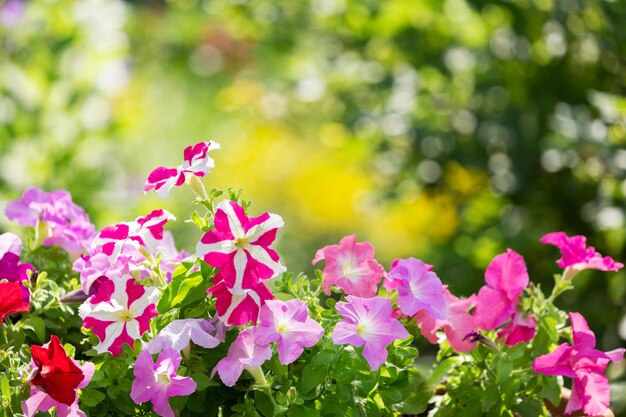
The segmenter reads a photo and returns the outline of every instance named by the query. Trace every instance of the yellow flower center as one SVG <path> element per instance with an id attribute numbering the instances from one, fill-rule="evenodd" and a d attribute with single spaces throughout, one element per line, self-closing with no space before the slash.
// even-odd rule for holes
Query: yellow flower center
<path id="1" fill-rule="evenodd" d="M 130 321 L 134 319 L 133 314 L 128 310 L 124 310 L 119 313 L 120 320 L 126 322 Z"/>
<path id="2" fill-rule="evenodd" d="M 287 325 L 285 322 L 280 322 L 277 326 L 277 331 L 282 334 L 286 329 Z"/>
<path id="3" fill-rule="evenodd" d="M 235 246 L 240 249 L 244 249 L 248 244 L 249 243 L 247 239 L 243 238 L 237 238 L 235 242 Z"/>
<path id="4" fill-rule="evenodd" d="M 166 373 L 158 373 L 157 376 L 157 380 L 158 384 L 163 385 L 169 385 L 171 381 L 169 377 Z"/>

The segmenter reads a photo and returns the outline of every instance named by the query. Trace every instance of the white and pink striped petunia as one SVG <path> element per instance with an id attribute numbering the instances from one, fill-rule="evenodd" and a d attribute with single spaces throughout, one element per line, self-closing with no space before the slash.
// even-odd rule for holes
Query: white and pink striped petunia
<path id="1" fill-rule="evenodd" d="M 167 198 L 171 189 L 176 186 L 180 186 L 189 180 L 194 176 L 203 177 L 209 174 L 210 170 L 215 167 L 213 159 L 208 156 L 208 152 L 220 148 L 219 144 L 210 140 L 209 142 L 200 142 L 194 145 L 185 147 L 183 163 L 176 168 L 158 167 L 150 173 L 144 186 L 144 193 L 154 189 L 162 198 Z"/>
<path id="2" fill-rule="evenodd" d="M 196 251 L 197 256 L 204 259 L 211 266 L 223 269 L 222 274 L 224 281 L 233 294 L 244 294 L 246 290 L 255 288 L 261 280 L 272 278 L 284 272 L 285 268 L 279 263 L 279 255 L 269 247 L 275 239 L 278 228 L 282 227 L 284 223 L 282 218 L 277 214 L 265 213 L 257 217 L 248 217 L 241 206 L 234 201 L 226 200 L 220 202 L 215 212 L 214 221 L 215 228 L 204 234 L 197 246 Z"/>
<path id="3" fill-rule="evenodd" d="M 107 282 L 98 286 L 93 296 L 79 307 L 79 314 L 83 321 L 83 326 L 91 329 L 101 342 L 94 347 L 99 354 L 108 351 L 114 356 L 120 355 L 124 343 L 132 347 L 135 340 L 140 339 L 141 335 L 150 329 L 150 320 L 157 315 L 156 304 L 159 294 L 158 289 L 136 284 L 130 275 L 113 280 L 102 278 Z"/>
<path id="4" fill-rule="evenodd" d="M 150 252 L 156 252 L 156 248 L 159 241 L 163 240 L 164 232 L 163 228 L 168 221 L 177 219 L 171 213 L 163 209 L 155 209 L 144 217 L 139 217 L 133 222 L 126 222 L 106 227 L 102 229 L 92 243 L 92 247 L 102 247 L 102 252 L 113 259 L 117 259 L 126 244 L 136 248 L 141 247 L 145 248 Z"/>
<path id="5" fill-rule="evenodd" d="M 213 278 L 214 286 L 208 289 L 207 292 L 216 298 L 216 308 L 218 318 L 226 325 L 236 325 L 240 326 L 245 325 L 251 321 L 256 324 L 259 314 L 260 309 L 267 300 L 275 299 L 270 290 L 263 282 L 259 282 L 252 288 L 244 290 L 239 293 L 234 293 L 226 284 L 223 278 L 224 268 Z"/>

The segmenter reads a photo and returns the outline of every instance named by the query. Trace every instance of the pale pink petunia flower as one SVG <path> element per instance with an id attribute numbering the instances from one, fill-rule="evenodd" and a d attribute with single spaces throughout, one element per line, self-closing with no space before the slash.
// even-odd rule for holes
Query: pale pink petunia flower
<path id="1" fill-rule="evenodd" d="M 259 318 L 260 322 L 256 329 L 256 338 L 258 344 L 268 344 L 272 342 L 277 342 L 277 349 L 280 362 L 285 365 L 292 363 L 299 358 L 305 348 L 313 347 L 322 338 L 324 331 L 320 324 L 309 317 L 308 306 L 306 302 L 297 299 L 293 299 L 285 302 L 278 300 L 268 300 L 261 309 Z"/>
<path id="2" fill-rule="evenodd" d="M 232 289 L 228 287 L 223 277 L 223 272 L 229 268 L 227 267 L 219 272 L 213 279 L 214 286 L 208 289 L 206 292 L 216 298 L 216 310 L 219 318 L 225 325 L 236 325 L 241 326 L 251 322 L 255 324 L 257 321 L 260 309 L 267 300 L 275 299 L 269 288 L 262 282 L 258 282 L 254 287 L 235 293 Z"/>
<path id="3" fill-rule="evenodd" d="M 159 332 L 157 336 L 150 340 L 146 346 L 146 350 L 152 354 L 157 353 L 167 348 L 171 348 L 180 351 L 189 345 L 191 340 L 198 345 L 208 349 L 214 348 L 224 341 L 224 333 L 223 324 L 218 321 L 212 321 L 205 319 L 195 319 L 191 318 L 187 319 L 174 320 Z"/>
<path id="4" fill-rule="evenodd" d="M 203 177 L 209 174 L 211 169 L 215 167 L 213 159 L 208 156 L 208 152 L 216 149 L 220 149 L 220 145 L 212 141 L 207 142 L 200 142 L 194 145 L 186 147 L 183 152 L 184 156 L 182 164 L 175 168 L 158 167 L 149 174 L 144 187 L 144 193 L 154 189 L 162 198 L 167 198 L 172 188 L 176 186 L 181 186 L 195 176 L 199 177 Z"/>
<path id="5" fill-rule="evenodd" d="M 536 332 L 536 320 L 534 316 L 530 315 L 525 316 L 521 311 L 516 310 L 508 324 L 500 331 L 498 333 L 498 338 L 505 338 L 505 345 L 512 346 L 522 342 L 526 342 L 532 340 Z"/>
<path id="6" fill-rule="evenodd" d="M 614 261 L 611 257 L 604 257 L 592 247 L 586 247 L 586 237 L 581 235 L 569 237 L 563 232 L 555 232 L 544 235 L 540 240 L 541 243 L 554 245 L 558 247 L 562 256 L 556 263 L 563 269 L 570 268 L 572 273 L 568 274 L 570 279 L 578 272 L 585 269 L 595 269 L 603 271 L 617 271 L 624 266 L 622 263 Z"/>
<path id="7" fill-rule="evenodd" d="M 175 413 L 169 403 L 169 398 L 173 396 L 188 396 L 196 391 L 197 385 L 192 378 L 180 376 L 177 372 L 181 362 L 181 355 L 176 349 L 166 348 L 159 355 L 157 361 L 153 361 L 151 354 L 145 350 L 140 353 L 133 368 L 133 373 L 136 377 L 132 385 L 130 397 L 137 404 L 151 402 L 155 413 L 162 417 L 175 417 Z"/>
<path id="8" fill-rule="evenodd" d="M 486 285 L 479 290 L 475 315 L 478 327 L 485 330 L 493 330 L 508 321 L 516 311 L 521 296 L 529 281 L 526 265 L 521 255 L 508 248 L 506 252 L 495 256 L 485 271 Z"/>
<path id="9" fill-rule="evenodd" d="M 386 277 L 384 284 L 385 288 L 398 291 L 398 304 L 403 314 L 408 316 L 412 316 L 421 310 L 427 310 L 429 314 L 438 319 L 445 320 L 448 314 L 448 308 L 446 300 L 444 296 L 444 288 L 440 280 L 432 270 L 430 266 L 419 260 L 414 258 L 408 258 L 395 261 Z"/>
<path id="10" fill-rule="evenodd" d="M 364 298 L 348 295 L 347 302 L 336 302 L 336 308 L 343 319 L 337 323 L 332 334 L 333 344 L 350 344 L 356 347 L 364 346 L 363 355 L 373 372 L 377 370 L 386 360 L 388 355 L 387 346 L 397 339 L 404 339 L 410 335 L 397 319 L 392 318 L 392 307 L 389 299 L 380 297 Z"/>
<path id="11" fill-rule="evenodd" d="M 164 239 L 164 227 L 167 222 L 176 219 L 172 214 L 163 209 L 157 209 L 152 211 L 144 217 L 139 217 L 133 222 L 120 223 L 113 226 L 108 226 L 101 230 L 93 241 L 92 246 L 92 251 L 96 251 L 101 247 L 101 251 L 114 260 L 120 255 L 127 245 L 137 248 L 144 248 L 149 252 L 153 253 L 157 251 L 158 242 Z"/>
<path id="12" fill-rule="evenodd" d="M 545 375 L 560 375 L 572 378 L 572 393 L 564 411 L 564 415 L 569 415 L 578 410 L 583 410 L 585 415 L 594 416 L 604 415 L 609 410 L 610 392 L 608 380 L 604 373 L 609 361 L 619 362 L 623 359 L 625 348 L 620 348 L 609 352 L 605 352 L 595 349 L 596 341 L 594 333 L 590 329 L 586 321 L 581 314 L 573 312 L 569 313 L 572 329 L 573 345 L 563 343 L 550 353 L 536 358 L 532 364 L 534 371 Z"/>
<path id="13" fill-rule="evenodd" d="M 215 212 L 214 221 L 215 228 L 204 234 L 197 245 L 196 254 L 211 266 L 222 269 L 222 278 L 233 294 L 243 294 L 246 290 L 255 288 L 261 280 L 270 279 L 284 272 L 285 268 L 279 263 L 279 256 L 270 246 L 275 239 L 278 228 L 284 225 L 283 219 L 279 215 L 267 213 L 257 217 L 248 217 L 241 206 L 234 201 L 224 200 L 219 203 Z"/>
<path id="14" fill-rule="evenodd" d="M 78 395 L 75 395 L 74 401 L 69 405 L 60 402 L 54 399 L 44 391 L 35 385 L 31 385 L 29 398 L 22 402 L 22 413 L 27 417 L 33 417 L 39 412 L 47 412 L 56 406 L 56 414 L 60 417 L 86 417 L 86 414 L 79 408 L 78 401 Z M 81 389 L 87 387 L 91 380 L 95 371 L 95 364 L 85 361 L 82 365 L 76 360 L 70 358 L 74 365 L 79 368 L 83 375 L 83 379 L 76 388 Z M 31 361 L 31 366 L 34 370 L 36 367 L 34 361 Z M 51 342 L 49 342 L 42 347 L 48 348 Z"/>
<path id="15" fill-rule="evenodd" d="M 79 307 L 79 314 L 83 321 L 83 326 L 91 329 L 101 342 L 94 347 L 99 354 L 108 351 L 114 356 L 120 355 L 124 343 L 132 347 L 135 340 L 140 339 L 142 334 L 150 329 L 150 320 L 158 314 L 155 304 L 159 296 L 158 289 L 136 284 L 130 275 L 115 279 L 103 278 L 102 284 L 97 287 L 97 291 Z"/>
<path id="16" fill-rule="evenodd" d="M 377 293 L 377 286 L 385 272 L 383 267 L 374 259 L 374 247 L 368 242 L 357 243 L 355 234 L 342 238 L 338 245 L 328 245 L 318 250 L 311 264 L 315 264 L 322 260 L 326 260 L 326 265 L 323 271 L 323 280 L 322 287 L 327 295 L 330 295 L 330 289 L 334 285 L 340 288 L 348 295 L 363 297 L 374 297 Z"/>
<path id="17" fill-rule="evenodd" d="M 24 227 L 35 227 L 41 235 L 41 243 L 46 246 L 58 245 L 67 251 L 73 259 L 77 257 L 83 249 L 87 248 L 96 234 L 95 226 L 90 222 L 89 217 L 84 210 L 73 202 L 69 192 L 62 190 L 46 192 L 34 187 L 25 191 L 22 197 L 9 203 L 5 210 L 6 216 Z"/>
<path id="18" fill-rule="evenodd" d="M 472 350 L 477 344 L 464 338 L 469 334 L 477 330 L 477 325 L 474 316 L 468 311 L 476 305 L 476 294 L 462 300 L 453 295 L 448 289 L 444 287 L 444 295 L 448 308 L 448 317 L 444 320 L 438 319 L 429 313 L 428 310 L 422 309 L 415 315 L 415 319 L 420 329 L 421 334 L 429 341 L 434 344 L 440 340 L 436 332 L 442 328 L 451 347 L 458 352 L 467 352 Z"/>
<path id="19" fill-rule="evenodd" d="M 251 327 L 240 332 L 236 340 L 230 345 L 227 356 L 220 360 L 212 371 L 212 376 L 218 373 L 223 383 L 230 387 L 234 386 L 244 370 L 246 370 L 255 376 L 261 373 L 260 367 L 265 361 L 270 359 L 272 355 L 272 348 L 268 345 L 258 344 L 256 339 L 255 328 Z"/>

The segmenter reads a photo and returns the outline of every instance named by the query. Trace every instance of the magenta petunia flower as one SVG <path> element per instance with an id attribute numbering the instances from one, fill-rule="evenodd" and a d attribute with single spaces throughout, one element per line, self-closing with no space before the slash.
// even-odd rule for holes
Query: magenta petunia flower
<path id="1" fill-rule="evenodd" d="M 448 314 L 448 309 L 444 294 L 444 288 L 440 280 L 432 270 L 430 266 L 414 258 L 408 258 L 394 261 L 391 269 L 387 275 L 384 285 L 389 291 L 394 289 L 398 291 L 398 304 L 403 314 L 411 316 L 424 309 L 431 315 L 438 319 L 445 320 Z"/>
<path id="2" fill-rule="evenodd" d="M 573 341 L 573 346 L 564 343 L 558 346 L 553 352 L 536 358 L 532 364 L 534 371 L 546 375 L 560 375 L 568 377 L 573 379 L 571 396 L 563 414 L 569 415 L 578 410 L 582 409 L 585 415 L 594 416 L 604 415 L 609 410 L 610 390 L 608 380 L 604 374 L 605 369 L 610 361 L 618 362 L 623 359 L 625 348 L 620 348 L 609 352 L 605 352 L 595 349 L 596 341 L 594 333 L 590 330 L 586 321 L 581 314 L 573 312 L 569 314 L 572 329 Z"/>
<path id="3" fill-rule="evenodd" d="M 65 249 L 72 257 L 76 257 L 83 249 L 87 248 L 96 234 L 95 228 L 84 210 L 73 202 L 69 192 L 62 190 L 56 190 L 48 193 L 33 187 L 25 191 L 21 199 L 14 200 L 8 204 L 5 210 L 6 216 L 24 227 L 36 227 L 40 233 L 45 232 L 42 243 L 47 246 L 58 245 Z M 37 227 L 39 222 L 43 223 L 45 228 Z"/>
<path id="4" fill-rule="evenodd" d="M 323 280 L 322 287 L 327 295 L 330 295 L 330 290 L 333 284 L 340 288 L 347 294 L 367 298 L 377 296 L 377 286 L 385 272 L 383 267 L 374 259 L 374 247 L 368 242 L 357 243 L 355 234 L 342 238 L 338 245 L 329 245 L 318 250 L 312 262 L 313 265 L 322 260 L 326 260 L 326 265 L 323 271 Z"/>
<path id="5" fill-rule="evenodd" d="M 0 236 L 0 280 L 6 279 L 8 282 L 19 283 L 22 297 L 22 303 L 27 305 L 30 301 L 30 290 L 22 283 L 29 279 L 29 271 L 34 272 L 34 267 L 30 264 L 24 263 L 20 263 L 20 254 L 22 243 L 19 237 L 11 233 L 5 233 Z"/>
<path id="6" fill-rule="evenodd" d="M 230 345 L 227 356 L 220 360 L 213 370 L 211 376 L 213 376 L 218 373 L 223 383 L 228 386 L 232 387 L 240 377 L 244 369 L 251 373 L 254 377 L 261 372 L 260 366 L 272 356 L 272 350 L 270 346 L 266 344 L 258 344 L 255 333 L 255 328 L 251 327 L 240 332 L 236 340 Z"/>
<path id="7" fill-rule="evenodd" d="M 150 329 L 150 320 L 157 315 L 156 304 L 159 294 L 158 289 L 136 284 L 132 276 L 124 276 L 120 278 L 114 279 L 104 278 L 102 283 L 98 285 L 95 293 L 79 307 L 79 314 L 83 321 L 83 326 L 91 329 L 101 342 L 94 347 L 99 354 L 108 351 L 114 356 L 120 355 L 124 343 L 132 347 L 135 340 L 140 339 L 142 334 Z"/>
<path id="8" fill-rule="evenodd" d="M 92 379 L 96 366 L 90 362 L 84 362 L 82 366 L 78 361 L 68 357 L 58 339 L 53 334 L 51 341 L 41 347 L 37 346 L 30 365 L 35 370 L 41 367 L 38 372 L 40 376 L 33 379 L 31 385 L 29 398 L 22 402 L 22 413 L 27 417 L 33 417 L 39 412 L 47 412 L 56 406 L 56 414 L 60 417 L 86 417 L 85 413 L 79 408 L 77 390 L 86 387 Z M 36 384 L 42 383 L 57 397 L 58 391 L 67 390 L 73 395 L 73 400 L 71 399 L 65 403 L 52 398 L 50 394 L 44 391 L 43 387 Z M 35 361 L 36 353 L 40 353 L 38 360 L 44 359 L 45 363 L 40 362 L 38 367 Z M 75 385 L 69 385 L 74 379 L 76 379 Z M 72 370 L 77 372 L 68 375 Z M 45 379 L 50 380 L 46 383 Z"/>
<path id="9" fill-rule="evenodd" d="M 521 255 L 508 248 L 506 253 L 496 255 L 485 271 L 486 285 L 481 288 L 478 294 L 475 315 L 478 327 L 487 330 L 492 330 L 503 324 L 513 316 L 519 303 L 519 299 L 529 282 L 529 278 L 525 262 Z"/>
<path id="10" fill-rule="evenodd" d="M 219 319 L 226 325 L 236 325 L 241 326 L 251 322 L 256 324 L 261 306 L 268 300 L 275 299 L 270 290 L 263 282 L 259 282 L 255 287 L 235 293 L 227 286 L 223 276 L 224 268 L 213 279 L 214 286 L 208 289 L 207 292 L 216 298 L 216 308 Z"/>
<path id="11" fill-rule="evenodd" d="M 194 176 L 203 177 L 209 174 L 210 170 L 215 167 L 213 159 L 208 156 L 208 152 L 220 148 L 219 144 L 210 140 L 209 142 L 200 142 L 184 149 L 184 156 L 183 163 L 176 168 L 167 168 L 162 166 L 158 167 L 149 174 L 144 187 L 144 193 L 154 189 L 162 198 L 167 198 L 171 189 L 175 186 L 180 186 L 189 180 Z"/>
<path id="12" fill-rule="evenodd" d="M 163 417 L 175 417 L 174 411 L 169 403 L 169 398 L 173 396 L 188 396 L 196 391 L 197 386 L 192 378 L 176 375 L 182 359 L 179 352 L 171 348 L 166 348 L 159 355 L 155 364 L 150 353 L 144 350 L 139 355 L 132 370 L 136 378 L 133 382 L 130 395 L 132 400 L 137 404 L 151 402 L 155 413 Z"/>
<path id="13" fill-rule="evenodd" d="M 623 267 L 623 264 L 615 261 L 609 257 L 604 257 L 593 248 L 586 246 L 586 237 L 581 235 L 569 237 L 563 232 L 554 232 L 544 235 L 540 240 L 541 243 L 554 245 L 558 247 L 562 256 L 556 263 L 562 268 L 571 268 L 575 273 L 585 269 L 595 269 L 605 271 L 617 271 Z"/>
<path id="14" fill-rule="evenodd" d="M 225 340 L 224 328 L 223 324 L 218 321 L 212 321 L 205 319 L 182 319 L 180 320 L 175 320 L 162 329 L 157 336 L 150 340 L 146 346 L 146 350 L 152 354 L 157 353 L 167 348 L 171 348 L 180 351 L 189 345 L 191 340 L 198 345 L 208 349 L 214 348 Z"/>
<path id="15" fill-rule="evenodd" d="M 335 344 L 350 344 L 356 347 L 364 346 L 363 355 L 374 372 L 386 361 L 388 355 L 387 346 L 397 339 L 404 339 L 410 335 L 397 319 L 392 318 L 392 307 L 389 299 L 379 297 L 365 298 L 348 295 L 347 302 L 336 302 L 336 308 L 343 318 L 335 327 L 331 338 Z"/>
<path id="16" fill-rule="evenodd" d="M 498 333 L 498 338 L 505 338 L 505 345 L 512 346 L 518 343 L 529 341 L 535 336 L 536 330 L 536 321 L 535 317 L 531 315 L 525 316 L 518 310 L 516 310 L 512 317 L 510 322 Z"/>
<path id="17" fill-rule="evenodd" d="M 425 309 L 420 310 L 414 317 L 420 329 L 421 334 L 432 343 L 436 344 L 439 339 L 437 333 L 438 330 L 443 329 L 450 346 L 458 352 L 467 352 L 472 350 L 477 344 L 464 338 L 469 334 L 477 330 L 477 326 L 475 318 L 468 311 L 476 305 L 476 295 L 473 295 L 468 298 L 460 299 L 455 296 L 444 286 L 444 295 L 448 308 L 448 318 L 444 320 L 438 319 L 432 315 Z"/>
<path id="18" fill-rule="evenodd" d="M 177 219 L 172 214 L 163 209 L 155 209 L 144 217 L 138 217 L 134 222 L 122 223 L 106 227 L 99 232 L 92 245 L 92 251 L 97 251 L 101 246 L 101 251 L 114 260 L 122 253 L 126 246 L 129 246 L 137 248 L 141 247 L 152 253 L 157 251 L 158 242 L 164 239 L 164 232 L 163 228 L 168 221 Z"/>
<path id="19" fill-rule="evenodd" d="M 258 344 L 268 344 L 272 342 L 277 342 L 277 349 L 280 362 L 285 365 L 290 364 L 300 357 L 304 349 L 314 346 L 322 337 L 324 333 L 323 329 L 319 323 L 309 317 L 308 306 L 305 302 L 297 299 L 293 299 L 285 302 L 278 300 L 268 300 L 261 309 L 259 318 L 260 322 L 256 329 L 256 339 Z"/>
<path id="20" fill-rule="evenodd" d="M 224 281 L 233 294 L 243 294 L 246 290 L 255 288 L 261 280 L 273 278 L 286 270 L 279 262 L 279 255 L 269 247 L 275 239 L 278 228 L 282 227 L 284 223 L 281 217 L 275 214 L 265 213 L 257 217 L 248 217 L 241 206 L 232 200 L 223 200 L 217 207 L 214 218 L 215 228 L 204 234 L 197 246 L 196 254 L 211 266 L 222 269 L 222 274 Z"/>

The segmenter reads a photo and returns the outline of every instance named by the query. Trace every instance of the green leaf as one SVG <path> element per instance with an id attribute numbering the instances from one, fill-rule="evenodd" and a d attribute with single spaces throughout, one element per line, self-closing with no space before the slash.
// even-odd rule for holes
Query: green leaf
<path id="1" fill-rule="evenodd" d="M 209 285 L 209 280 L 204 278 L 200 272 L 195 272 L 188 276 L 182 275 L 174 279 L 165 289 L 157 307 L 158 311 L 163 313 L 173 308 L 180 308 L 206 297 L 206 291 Z"/>
<path id="2" fill-rule="evenodd" d="M 2 401 L 6 400 L 9 405 L 11 400 L 11 395 L 9 381 L 6 375 L 4 374 L 3 373 L 0 379 L 0 391 L 2 395 Z"/>
<path id="3" fill-rule="evenodd" d="M 45 343 L 46 339 L 46 326 L 44 321 L 41 317 L 35 316 L 31 316 L 29 319 L 30 324 L 32 327 L 38 339 L 41 343 Z"/>
<path id="4" fill-rule="evenodd" d="M 484 391 L 484 393 L 481 401 L 482 411 L 487 412 L 495 405 L 499 398 L 500 394 L 499 395 L 498 384 L 488 384 Z"/>
<path id="5" fill-rule="evenodd" d="M 191 377 L 197 385 L 197 391 L 202 391 L 209 387 L 215 386 L 219 386 L 219 383 L 210 378 L 207 374 L 203 373 L 192 373 Z"/>
<path id="6" fill-rule="evenodd" d="M 94 407 L 106 398 L 106 395 L 102 392 L 98 390 L 89 388 L 85 388 L 81 390 L 80 398 L 80 402 L 85 405 L 89 407 Z"/>
<path id="7" fill-rule="evenodd" d="M 270 398 L 264 393 L 259 391 L 255 391 L 254 394 L 255 405 L 257 409 L 263 416 L 268 417 L 272 417 L 273 415 L 274 407 Z"/>
<path id="8" fill-rule="evenodd" d="M 289 408 L 287 415 L 289 417 L 320 417 L 320 412 L 314 409 L 302 406 L 297 406 L 297 405 Z"/>
<path id="9" fill-rule="evenodd" d="M 548 399 L 552 404 L 556 406 L 560 404 L 561 398 L 561 387 L 558 382 L 557 378 L 553 376 L 540 376 L 539 386 L 541 386 L 541 390 L 539 394 L 542 398 Z"/>
<path id="10" fill-rule="evenodd" d="M 304 367 L 302 374 L 301 391 L 303 394 L 307 394 L 319 385 L 325 382 L 328 366 L 316 366 L 312 363 Z"/>
<path id="11" fill-rule="evenodd" d="M 497 383 L 501 384 L 508 380 L 511 374 L 512 368 L 512 362 L 507 359 L 503 358 L 498 361 L 496 365 L 496 369 Z"/>
<path id="12" fill-rule="evenodd" d="M 427 386 L 433 386 L 437 384 L 448 372 L 450 370 L 460 362 L 463 358 L 456 356 L 445 359 L 438 364 L 433 371 L 427 381 Z"/>

